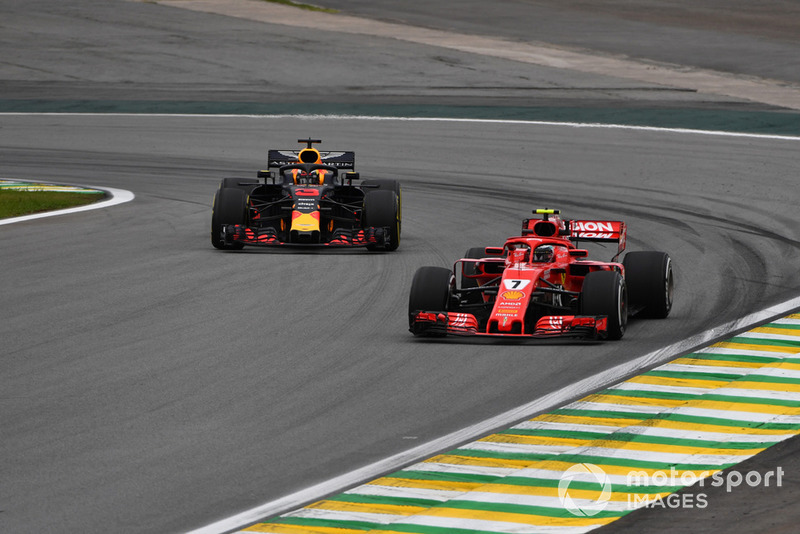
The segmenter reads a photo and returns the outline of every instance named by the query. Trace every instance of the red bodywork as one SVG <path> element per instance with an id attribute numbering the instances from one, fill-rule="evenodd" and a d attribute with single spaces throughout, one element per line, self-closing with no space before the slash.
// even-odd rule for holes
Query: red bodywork
<path id="1" fill-rule="evenodd" d="M 416 334 L 446 335 L 466 335 L 545 338 L 554 337 L 606 338 L 607 316 L 585 316 L 580 314 L 579 302 L 584 278 L 589 272 L 601 270 L 616 270 L 624 276 L 624 267 L 616 260 L 625 247 L 626 227 L 622 221 L 561 220 L 556 210 L 535 210 L 544 215 L 544 219 L 526 219 L 522 226 L 522 235 L 509 238 L 502 247 L 487 247 L 483 258 L 462 258 L 454 263 L 450 305 L 448 310 L 410 310 L 410 330 Z M 586 260 L 588 252 L 576 246 L 580 240 L 618 242 L 618 252 L 610 262 Z M 550 257 L 543 257 L 550 251 Z"/>

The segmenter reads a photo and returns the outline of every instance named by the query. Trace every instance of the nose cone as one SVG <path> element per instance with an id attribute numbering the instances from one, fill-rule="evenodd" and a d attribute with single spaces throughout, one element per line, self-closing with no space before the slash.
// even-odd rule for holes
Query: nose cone
<path id="1" fill-rule="evenodd" d="M 318 210 L 310 213 L 303 213 L 299 211 L 294 211 L 292 215 L 292 220 L 291 231 L 308 232 L 319 231 L 320 227 L 320 216 Z"/>

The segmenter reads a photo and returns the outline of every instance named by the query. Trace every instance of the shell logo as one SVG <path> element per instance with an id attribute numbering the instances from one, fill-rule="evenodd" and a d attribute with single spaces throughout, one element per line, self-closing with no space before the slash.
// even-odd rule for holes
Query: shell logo
<path id="1" fill-rule="evenodd" d="M 501 298 L 503 298 L 509 300 L 521 300 L 525 295 L 523 292 L 519 291 L 506 291 L 501 294 Z"/>

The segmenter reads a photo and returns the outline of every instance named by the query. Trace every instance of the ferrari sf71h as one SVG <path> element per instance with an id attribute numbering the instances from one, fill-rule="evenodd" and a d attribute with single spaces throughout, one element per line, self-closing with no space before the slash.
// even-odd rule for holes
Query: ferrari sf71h
<path id="1" fill-rule="evenodd" d="M 443 336 L 448 334 L 488 336 L 546 338 L 566 337 L 592 339 L 621 339 L 625 331 L 629 314 L 664 319 L 670 312 L 673 300 L 673 272 L 669 255 L 663 252 L 648 251 L 627 253 L 622 262 L 616 261 L 625 249 L 626 225 L 621 221 L 562 220 L 558 210 L 541 209 L 533 211 L 543 218 L 523 220 L 522 236 L 510 237 L 502 247 L 470 248 L 462 259 L 456 261 L 453 269 L 429 266 L 420 268 L 413 278 L 409 299 L 409 327 L 414 335 Z M 577 247 L 579 241 L 614 242 L 618 243 L 616 255 L 609 262 L 588 260 L 588 251 Z"/>
<path id="2" fill-rule="evenodd" d="M 360 181 L 360 175 L 354 171 L 355 152 L 318 151 L 313 145 L 322 141 L 310 139 L 298 140 L 307 146 L 300 150 L 268 150 L 268 169 L 259 171 L 256 179 L 227 178 L 222 181 L 212 203 L 211 243 L 217 249 L 237 250 L 246 246 L 288 246 L 365 247 L 370 250 L 395 250 L 399 246 L 401 226 L 401 189 L 398 181 L 377 179 Z"/>

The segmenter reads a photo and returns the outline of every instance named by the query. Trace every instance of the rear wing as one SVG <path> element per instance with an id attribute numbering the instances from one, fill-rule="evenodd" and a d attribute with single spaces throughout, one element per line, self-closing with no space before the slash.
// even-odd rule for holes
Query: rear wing
<path id="1" fill-rule="evenodd" d="M 346 170 L 353 170 L 355 167 L 355 153 L 351 151 L 318 151 L 315 149 L 311 149 L 318 154 L 318 163 L 332 166 Z M 297 150 L 271 150 L 268 151 L 268 168 L 273 168 L 291 164 L 310 162 L 301 160 L 301 152 L 305 152 L 310 149 Z"/>
<path id="2" fill-rule="evenodd" d="M 572 220 L 568 221 L 569 239 L 575 242 L 581 241 L 602 242 L 615 242 L 619 243 L 617 255 L 614 258 L 620 255 L 624 250 L 626 246 L 626 241 L 627 231 L 625 223 L 621 221 Z"/>

